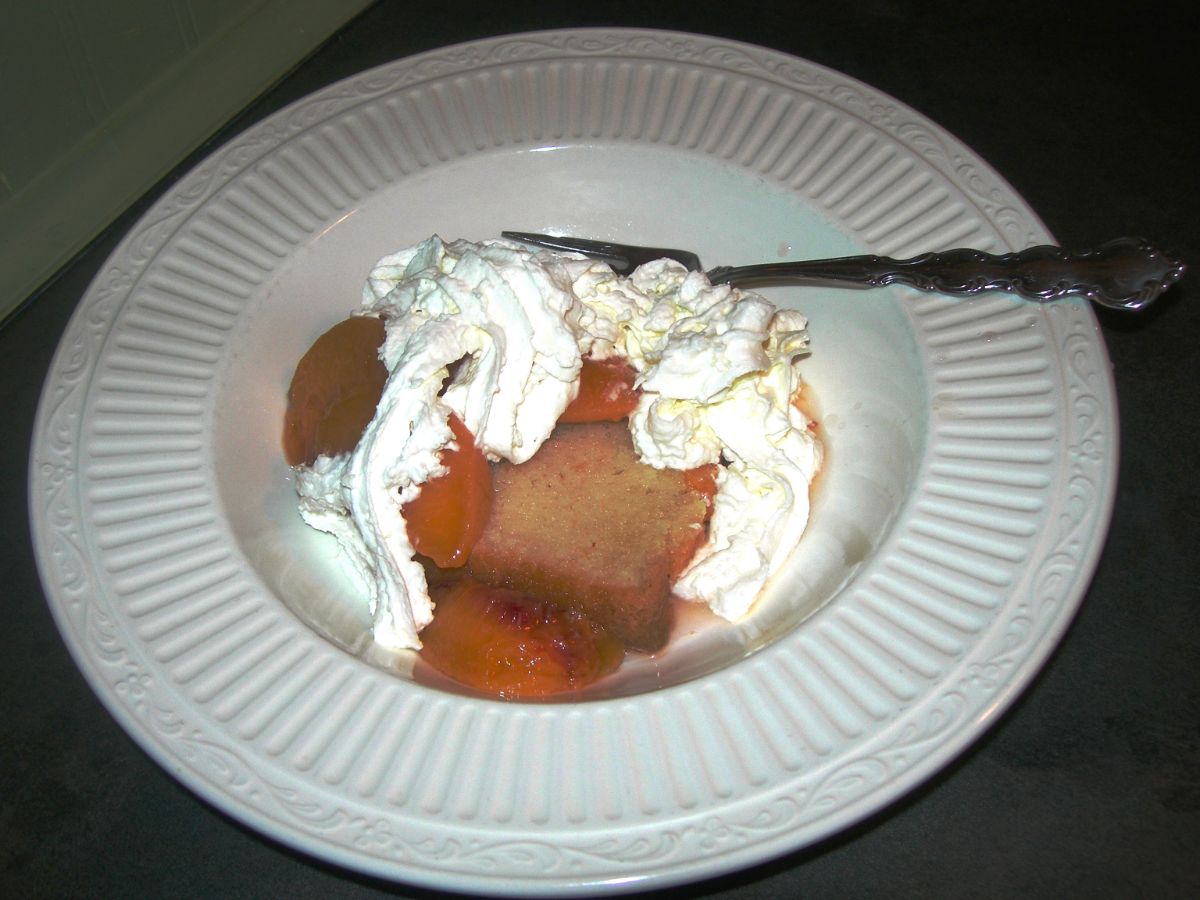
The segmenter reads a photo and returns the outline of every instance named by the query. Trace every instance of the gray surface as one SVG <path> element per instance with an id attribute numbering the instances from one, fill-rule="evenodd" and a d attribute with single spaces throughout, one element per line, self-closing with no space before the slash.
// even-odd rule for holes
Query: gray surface
<path id="1" fill-rule="evenodd" d="M 281 104 L 368 66 L 458 40 L 532 28 L 595 24 L 645 25 L 715 33 L 781 49 L 839 69 L 896 96 L 954 132 L 1005 175 L 1064 243 L 1079 243 L 1137 232 L 1165 242 L 1194 265 L 1194 272 L 1147 316 L 1103 316 L 1120 398 L 1123 453 L 1117 509 L 1108 545 L 1082 611 L 1057 654 L 1022 700 L 958 762 L 897 805 L 825 844 L 746 872 L 672 893 L 701 897 L 1200 897 L 1200 680 L 1197 676 L 1200 478 L 1196 468 L 1200 238 L 1194 124 L 1199 100 L 1190 79 L 1197 16 L 1050 14 L 1045 3 L 958 4 L 912 0 L 790 4 L 728 24 L 729 5 L 665 0 L 653 8 L 594 2 L 592 14 L 541 5 L 448 4 L 416 16 L 407 4 L 382 2 L 351 25 L 219 137 L 222 141 Z M 67 319 L 89 280 L 156 190 L 74 262 L 0 333 L 0 389 L 9 438 L 3 445 L 3 511 L 9 539 L 0 555 L 6 627 L 0 631 L 0 897 L 316 897 L 435 896 L 428 892 L 380 884 L 306 859 L 253 834 L 192 796 L 145 756 L 105 712 L 72 664 L 48 613 L 32 560 L 25 507 L 26 457 L 38 390 Z"/>

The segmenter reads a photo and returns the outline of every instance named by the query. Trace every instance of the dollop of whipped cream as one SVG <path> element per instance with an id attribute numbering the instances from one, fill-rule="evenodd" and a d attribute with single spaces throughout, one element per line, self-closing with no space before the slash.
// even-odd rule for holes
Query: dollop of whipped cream
<path id="1" fill-rule="evenodd" d="M 642 399 L 630 422 L 635 447 L 647 465 L 683 469 L 722 461 L 707 542 L 673 588 L 677 595 L 707 604 L 727 620 L 740 619 L 801 537 L 809 516 L 808 491 L 822 458 L 806 417 L 793 402 L 802 384 L 796 361 L 809 350 L 805 318 L 792 310 L 779 310 L 757 295 L 710 283 L 669 259 L 643 265 L 628 278 L 616 275 L 606 264 L 569 254 L 533 251 L 507 241 L 445 242 L 436 237 L 380 260 L 368 276 L 359 313 L 383 317 L 387 336 L 379 354 L 390 374 L 374 417 L 352 453 L 320 458 L 296 471 L 301 514 L 309 524 L 336 537 L 365 583 L 377 644 L 390 649 L 420 648 L 419 633 L 434 613 L 423 570 L 415 558 L 401 510 L 429 479 L 443 473 L 438 454 L 453 440 L 448 414 L 456 413 L 489 457 L 523 463 L 541 446 L 576 393 L 582 357 L 624 357 L 638 373 Z"/>

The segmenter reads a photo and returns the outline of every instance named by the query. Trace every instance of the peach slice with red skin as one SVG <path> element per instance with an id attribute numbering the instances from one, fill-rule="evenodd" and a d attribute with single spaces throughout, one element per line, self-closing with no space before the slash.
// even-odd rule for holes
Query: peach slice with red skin
<path id="1" fill-rule="evenodd" d="M 618 668 L 625 650 L 620 642 L 583 616 L 515 590 L 484 585 L 466 577 L 448 585 L 433 588 L 436 609 L 432 622 L 422 630 L 422 658 L 438 671 L 469 687 L 506 699 L 542 697 L 583 688 Z"/>

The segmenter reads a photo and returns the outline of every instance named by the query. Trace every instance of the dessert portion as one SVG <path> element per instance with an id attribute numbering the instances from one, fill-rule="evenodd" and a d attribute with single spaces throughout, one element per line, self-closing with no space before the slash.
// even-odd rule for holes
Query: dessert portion
<path id="1" fill-rule="evenodd" d="M 363 582 L 379 646 L 398 649 L 427 647 L 429 658 L 445 653 L 446 624 L 432 625 L 436 603 L 451 622 L 482 614 L 535 640 L 510 642 L 502 671 L 520 671 L 535 647 L 558 647 L 562 632 L 588 636 L 594 650 L 557 659 L 558 683 L 577 684 L 580 674 L 607 670 L 610 639 L 653 650 L 665 640 L 662 605 L 671 595 L 706 603 L 725 619 L 741 618 L 799 539 L 808 519 L 808 488 L 820 465 L 821 450 L 795 400 L 802 385 L 796 362 L 809 347 L 804 317 L 661 259 L 621 278 L 601 262 L 499 242 L 444 242 L 436 237 L 381 260 L 368 279 L 356 318 L 383 323 L 383 340 L 377 355 L 387 373 L 368 423 L 361 425 L 364 389 L 306 390 L 320 408 L 287 416 L 338 435 L 337 440 L 286 443 L 296 474 L 301 513 L 309 524 L 336 536 Z M 341 363 L 302 364 L 296 379 L 311 382 L 310 370 L 340 371 Z M 358 324 L 346 344 L 367 343 L 368 325 Z M 465 565 L 471 577 L 446 579 L 441 572 Z"/>

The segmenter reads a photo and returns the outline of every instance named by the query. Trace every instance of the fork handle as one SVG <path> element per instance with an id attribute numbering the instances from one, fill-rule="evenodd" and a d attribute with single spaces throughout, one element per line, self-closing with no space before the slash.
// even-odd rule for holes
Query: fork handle
<path id="1" fill-rule="evenodd" d="M 972 295 L 991 290 L 1007 291 L 1035 301 L 1047 302 L 1068 296 L 1083 296 L 1103 306 L 1132 310 L 1143 308 L 1183 274 L 1183 264 L 1170 258 L 1142 238 L 1117 238 L 1093 250 L 1071 252 L 1060 247 L 1044 245 L 998 256 L 973 249 L 957 249 L 902 259 L 870 255 L 830 259 L 715 268 L 708 273 L 711 283 L 747 284 L 768 281 L 807 281 L 858 284 L 869 288 L 900 283 L 920 290 L 955 295 Z"/>

